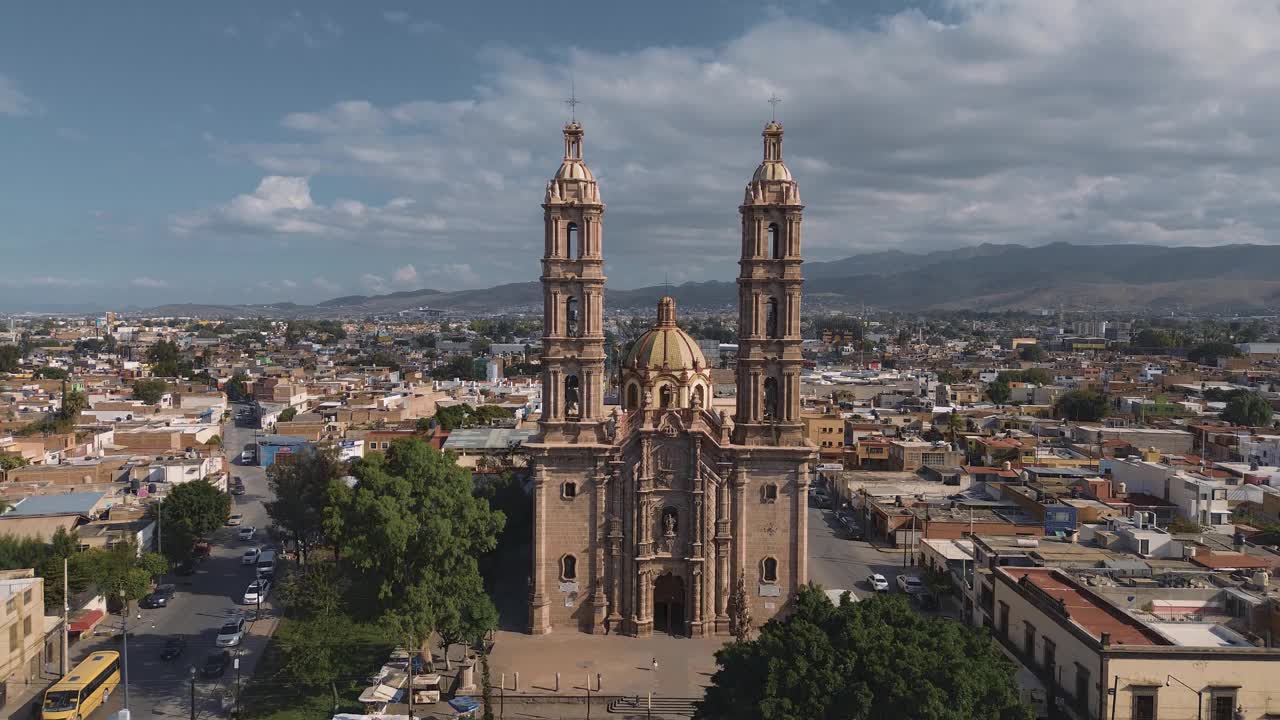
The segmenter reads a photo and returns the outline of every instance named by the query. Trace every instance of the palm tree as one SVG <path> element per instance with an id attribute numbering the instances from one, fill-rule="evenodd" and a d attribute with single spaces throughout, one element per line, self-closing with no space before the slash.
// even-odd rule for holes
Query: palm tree
<path id="1" fill-rule="evenodd" d="M 964 421 L 960 415 L 953 410 L 949 415 L 947 421 L 947 425 L 951 442 L 954 446 L 957 434 L 964 428 Z"/>

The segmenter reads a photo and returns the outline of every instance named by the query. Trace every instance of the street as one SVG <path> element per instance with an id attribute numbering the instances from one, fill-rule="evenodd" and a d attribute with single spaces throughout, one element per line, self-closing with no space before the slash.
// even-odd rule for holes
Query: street
<path id="1" fill-rule="evenodd" d="M 835 517 L 834 511 L 818 508 L 811 501 L 808 512 L 808 569 L 809 579 L 827 589 L 851 590 L 861 599 L 873 593 L 867 582 L 867 577 L 874 572 L 882 573 L 890 584 L 890 592 L 898 592 L 896 576 L 904 573 L 902 551 L 896 549 L 876 547 L 865 541 L 849 540 Z M 919 566 L 907 568 L 906 574 L 919 575 Z"/>
<path id="2" fill-rule="evenodd" d="M 228 458 L 235 459 L 230 475 L 243 478 L 247 494 L 233 497 L 232 513 L 243 513 L 244 525 L 259 528 L 255 541 L 239 541 L 236 528 L 224 527 L 211 537 L 212 552 L 191 577 L 168 575 L 163 580 L 177 585 L 177 594 L 168 607 L 153 610 L 135 609 L 129 621 L 128 697 L 133 718 L 191 717 L 191 668 L 201 669 L 207 656 L 221 651 L 213 641 L 228 611 L 239 608 L 251 618 L 256 607 L 240 605 L 245 589 L 255 576 L 252 567 L 240 564 L 243 551 L 256 543 L 266 542 L 266 514 L 262 502 L 268 492 L 263 468 L 237 464 L 241 447 L 254 441 L 255 431 L 249 428 L 236 428 L 233 421 L 226 423 L 222 437 Z M 196 678 L 196 716 L 208 718 L 216 715 L 223 690 L 235 685 L 237 672 L 230 664 L 221 679 Z M 240 676 L 246 682 L 267 642 L 269 621 L 261 620 L 253 624 L 240 647 Z M 117 639 L 101 636 L 93 640 L 80 642 L 72 648 L 73 661 L 78 661 L 96 648 L 120 649 Z M 166 639 L 180 634 L 188 638 L 186 649 L 179 658 L 164 662 L 159 656 Z M 96 715 L 104 719 L 124 707 L 125 691 L 123 685 Z M 118 615 L 102 623 L 101 633 L 118 628 Z M 270 603 L 263 603 L 264 615 Z"/>

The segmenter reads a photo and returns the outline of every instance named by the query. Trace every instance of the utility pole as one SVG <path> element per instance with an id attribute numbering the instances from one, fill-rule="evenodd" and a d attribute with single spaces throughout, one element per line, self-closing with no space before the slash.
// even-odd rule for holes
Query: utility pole
<path id="1" fill-rule="evenodd" d="M 122 632 L 123 662 L 124 708 L 127 712 L 130 708 L 129 695 L 129 671 L 128 648 L 128 630 L 127 621 L 129 613 L 129 605 L 128 601 L 124 599 L 124 594 L 122 590 L 121 597 L 124 605 L 122 615 Z"/>
<path id="2" fill-rule="evenodd" d="M 64 558 L 63 588 L 64 600 L 63 626 L 62 639 L 62 651 L 61 674 L 65 677 L 69 671 L 69 628 L 68 559 Z"/>

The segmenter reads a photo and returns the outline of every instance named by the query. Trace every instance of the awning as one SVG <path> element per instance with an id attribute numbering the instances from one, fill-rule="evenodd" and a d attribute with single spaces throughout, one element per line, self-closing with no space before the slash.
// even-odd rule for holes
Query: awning
<path id="1" fill-rule="evenodd" d="M 70 633 L 84 633 L 92 630 L 104 619 L 104 614 L 102 610 L 91 610 L 87 611 L 81 611 L 71 622 L 68 629 Z"/>

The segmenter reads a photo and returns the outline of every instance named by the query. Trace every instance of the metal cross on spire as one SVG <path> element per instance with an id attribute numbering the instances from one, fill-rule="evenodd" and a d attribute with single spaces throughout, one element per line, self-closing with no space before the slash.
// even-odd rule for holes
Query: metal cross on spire
<path id="1" fill-rule="evenodd" d="M 571 122 L 576 122 L 576 105 L 581 104 L 581 101 L 576 98 L 576 85 L 575 81 L 571 79 L 571 95 L 569 99 L 562 101 L 571 108 Z"/>
<path id="2" fill-rule="evenodd" d="M 768 101 L 772 107 L 771 120 L 776 122 L 776 108 L 777 104 L 781 103 L 783 100 L 774 93 L 771 96 Z"/>

